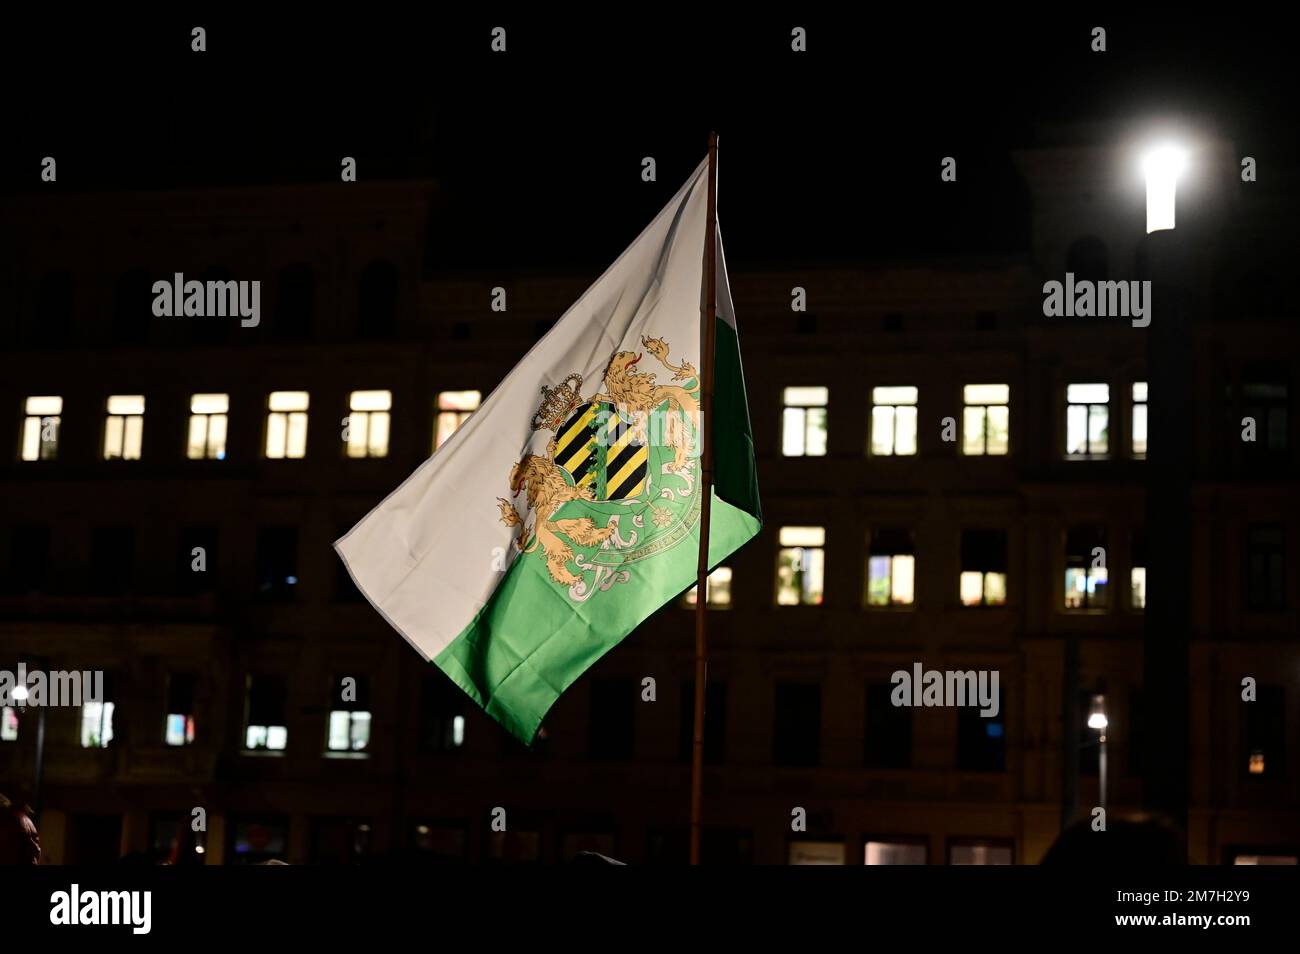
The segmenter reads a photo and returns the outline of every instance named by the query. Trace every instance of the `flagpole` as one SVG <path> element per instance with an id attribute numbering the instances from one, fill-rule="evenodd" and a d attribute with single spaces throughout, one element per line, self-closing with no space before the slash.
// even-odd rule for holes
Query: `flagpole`
<path id="1" fill-rule="evenodd" d="M 707 217 L 705 243 L 705 286 L 702 313 L 703 328 L 700 417 L 700 434 L 702 450 L 700 540 L 697 573 L 696 598 L 694 714 L 691 778 L 690 845 L 690 863 L 697 866 L 700 862 L 702 815 L 702 782 L 705 706 L 707 679 L 707 646 L 706 633 L 708 558 L 713 475 L 712 418 L 716 308 L 716 220 L 718 136 L 712 131 L 709 136 L 707 184 Z"/>

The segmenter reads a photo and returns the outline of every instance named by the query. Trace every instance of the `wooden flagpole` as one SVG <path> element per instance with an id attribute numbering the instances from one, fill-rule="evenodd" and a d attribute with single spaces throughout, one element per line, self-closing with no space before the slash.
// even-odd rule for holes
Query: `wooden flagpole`
<path id="1" fill-rule="evenodd" d="M 690 845 L 690 864 L 700 864 L 702 816 L 702 782 L 705 706 L 707 679 L 707 649 L 706 630 L 709 535 L 713 476 L 712 419 L 716 309 L 716 216 L 718 135 L 710 132 L 708 149 L 706 238 L 705 245 L 705 286 L 702 313 L 703 328 L 700 417 L 700 433 L 702 446 L 700 539 L 696 592 L 695 663 L 693 738 L 691 774 Z"/>

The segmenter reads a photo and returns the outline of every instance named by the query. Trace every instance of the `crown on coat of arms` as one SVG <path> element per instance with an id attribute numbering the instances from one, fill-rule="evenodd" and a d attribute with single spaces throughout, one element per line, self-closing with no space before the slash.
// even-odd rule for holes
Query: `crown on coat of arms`
<path id="1" fill-rule="evenodd" d="M 582 375 L 571 372 L 556 388 L 541 387 L 542 400 L 538 411 L 532 420 L 532 429 L 537 430 L 544 428 L 558 430 L 573 411 L 584 402 L 580 392 L 583 380 Z"/>

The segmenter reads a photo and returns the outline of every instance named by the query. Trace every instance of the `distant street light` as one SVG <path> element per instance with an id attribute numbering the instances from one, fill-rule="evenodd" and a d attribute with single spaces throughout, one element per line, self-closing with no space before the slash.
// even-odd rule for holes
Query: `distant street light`
<path id="1" fill-rule="evenodd" d="M 1170 144 L 1151 149 L 1143 158 L 1143 167 L 1146 183 L 1147 209 L 1146 233 L 1175 228 L 1176 187 L 1178 178 L 1186 166 L 1186 153 L 1180 148 Z"/>
<path id="2" fill-rule="evenodd" d="M 1107 800 L 1107 747 L 1106 730 L 1108 726 L 1108 720 L 1105 710 L 1105 695 L 1098 694 L 1093 696 L 1087 723 L 1088 727 L 1099 732 L 1099 801 L 1101 809 L 1105 809 Z"/>

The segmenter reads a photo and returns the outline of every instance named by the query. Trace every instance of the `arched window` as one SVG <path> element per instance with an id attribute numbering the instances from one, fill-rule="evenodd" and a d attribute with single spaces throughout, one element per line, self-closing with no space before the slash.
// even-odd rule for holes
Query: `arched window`
<path id="1" fill-rule="evenodd" d="M 1108 257 L 1106 245 L 1096 236 L 1086 236 L 1075 240 L 1068 249 L 1066 259 L 1066 271 L 1074 274 L 1075 281 L 1103 281 L 1108 279 Z"/>
<path id="2" fill-rule="evenodd" d="M 276 313 L 272 317 L 272 336 L 279 341 L 304 341 L 310 337 L 314 305 L 315 277 L 310 265 L 299 263 L 285 267 L 279 277 Z"/>
<path id="3" fill-rule="evenodd" d="M 387 338 L 393 334 L 396 324 L 399 281 L 398 267 L 387 261 L 373 261 L 362 271 L 359 286 L 359 304 L 358 323 L 359 335 L 364 338 L 373 339 Z"/>

